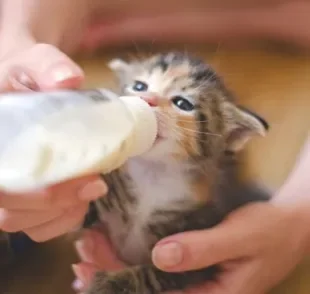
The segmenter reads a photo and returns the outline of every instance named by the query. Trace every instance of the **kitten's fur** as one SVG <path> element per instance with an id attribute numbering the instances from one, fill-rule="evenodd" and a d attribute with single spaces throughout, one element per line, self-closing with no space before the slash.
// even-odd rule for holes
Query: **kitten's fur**
<path id="1" fill-rule="evenodd" d="M 152 101 L 159 122 L 159 137 L 154 146 L 149 152 L 139 157 L 131 159 L 120 169 L 104 177 L 110 189 L 109 194 L 96 202 L 96 211 L 121 259 L 131 265 L 125 270 L 115 273 L 98 272 L 86 294 L 152 294 L 175 290 L 181 290 L 212 278 L 221 268 L 216 266 L 190 272 L 168 273 L 158 270 L 151 262 L 151 251 L 155 243 L 166 236 L 185 231 L 207 229 L 217 224 L 233 209 L 252 201 L 264 201 L 268 199 L 268 195 L 253 185 L 247 185 L 238 180 L 236 153 L 242 149 L 248 140 L 257 135 L 265 135 L 268 125 L 263 119 L 251 112 L 236 105 L 231 94 L 215 71 L 202 61 L 180 53 L 173 52 L 166 54 L 161 54 L 145 60 L 127 63 L 117 59 L 110 63 L 111 68 L 118 74 L 122 95 L 135 94 Z"/>

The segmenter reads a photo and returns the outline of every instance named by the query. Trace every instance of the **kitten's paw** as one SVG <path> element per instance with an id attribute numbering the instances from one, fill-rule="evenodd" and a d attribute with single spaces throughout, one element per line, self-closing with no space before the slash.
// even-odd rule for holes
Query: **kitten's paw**
<path id="1" fill-rule="evenodd" d="M 85 293 L 82 294 L 105 294 L 106 292 L 101 289 L 104 289 L 105 287 L 105 283 L 108 279 L 108 273 L 106 272 L 97 272 L 94 277 L 93 280 Z"/>
<path id="2" fill-rule="evenodd" d="M 123 272 L 119 273 L 112 274 L 102 273 L 96 273 L 95 278 L 86 294 L 147 294 L 145 293 L 141 293 L 138 289 L 138 285 L 134 281 L 132 274 L 129 272 Z"/>
<path id="3" fill-rule="evenodd" d="M 95 287 L 91 289 L 88 293 L 89 294 L 127 294 L 131 293 L 127 291 L 127 289 L 122 287 L 122 286 L 112 281 L 108 281 L 104 283 L 99 287 Z"/>

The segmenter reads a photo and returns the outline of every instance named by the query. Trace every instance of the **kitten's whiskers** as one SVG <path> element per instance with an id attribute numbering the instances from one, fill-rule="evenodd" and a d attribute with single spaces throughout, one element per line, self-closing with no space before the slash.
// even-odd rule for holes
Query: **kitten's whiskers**
<path id="1" fill-rule="evenodd" d="M 190 132 L 198 134 L 203 134 L 212 136 L 223 137 L 221 136 L 223 135 L 209 132 L 203 132 L 195 130 L 193 130 L 191 129 L 178 126 L 176 127 L 174 127 L 180 130 L 181 132 L 183 131 Z"/>

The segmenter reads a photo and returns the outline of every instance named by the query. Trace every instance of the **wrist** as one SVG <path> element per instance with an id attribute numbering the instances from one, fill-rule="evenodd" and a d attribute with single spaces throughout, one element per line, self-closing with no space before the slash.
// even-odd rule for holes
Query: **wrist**
<path id="1" fill-rule="evenodd" d="M 308 136 L 297 161 L 291 173 L 285 183 L 271 201 L 275 204 L 285 208 L 293 217 L 293 219 L 297 221 L 296 230 L 300 230 L 305 235 L 304 242 L 307 242 L 308 253 L 310 253 L 310 185 L 309 179 L 310 157 L 310 137 Z"/>
<path id="2" fill-rule="evenodd" d="M 296 242 L 300 242 L 301 247 L 303 247 L 306 254 L 310 254 L 310 205 L 309 201 L 300 201 L 300 195 L 296 195 L 296 189 L 290 189 L 286 188 L 286 189 L 279 192 L 271 201 L 274 205 L 281 209 L 289 220 L 289 223 L 293 223 L 294 232 L 296 237 L 292 236 L 292 238 L 296 238 Z"/>
<path id="3" fill-rule="evenodd" d="M 87 0 L 51 0 L 18 0 L 14 1 L 8 0 L 4 0 L 0 5 L 2 12 L 2 19 L 0 19 L 0 52 L 9 51 L 13 48 L 21 47 L 25 44 L 47 43 L 58 48 L 63 52 L 68 53 L 74 50 L 78 47 L 82 34 L 89 22 L 93 7 Z M 10 20 L 14 17 L 14 23 Z"/>

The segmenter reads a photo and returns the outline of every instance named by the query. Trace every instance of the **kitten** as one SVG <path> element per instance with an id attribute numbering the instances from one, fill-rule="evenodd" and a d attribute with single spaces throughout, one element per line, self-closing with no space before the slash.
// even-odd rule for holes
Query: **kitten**
<path id="1" fill-rule="evenodd" d="M 237 170 L 238 160 L 236 156 L 249 140 L 257 135 L 264 136 L 268 129 L 268 124 L 256 114 L 236 105 L 232 96 L 221 79 L 211 67 L 200 60 L 181 53 L 173 52 L 166 54 L 160 54 L 144 60 L 127 63 L 121 60 L 114 60 L 109 64 L 120 80 L 120 95 L 138 95 L 146 99 L 153 108 L 158 118 L 159 130 L 157 139 L 151 150 L 144 155 L 130 159 L 123 167 L 103 177 L 110 188 L 109 194 L 96 202 L 91 215 L 96 217 L 96 212 L 120 258 L 131 266 L 117 273 L 98 272 L 86 293 L 91 294 L 152 294 L 184 289 L 211 279 L 222 269 L 218 265 L 199 270 L 177 273 L 162 272 L 151 263 L 151 251 L 156 242 L 167 236 L 184 231 L 206 229 L 218 224 L 230 212 L 240 206 L 253 201 L 267 201 L 269 197 L 266 192 L 250 184 L 244 184 L 238 177 Z"/>

